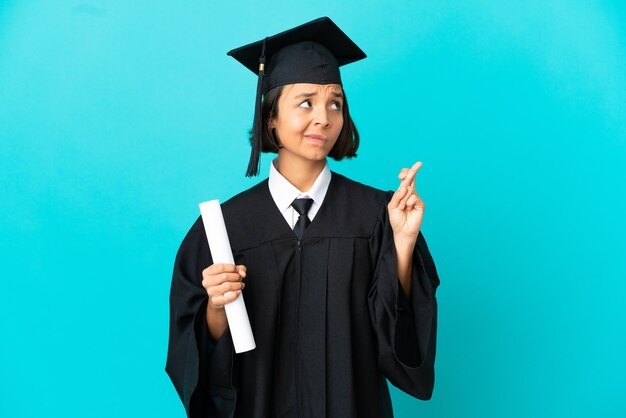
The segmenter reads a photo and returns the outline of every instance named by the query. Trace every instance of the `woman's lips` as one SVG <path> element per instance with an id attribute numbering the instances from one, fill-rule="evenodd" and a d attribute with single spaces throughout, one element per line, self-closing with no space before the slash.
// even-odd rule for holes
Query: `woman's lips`
<path id="1" fill-rule="evenodd" d="M 304 136 L 307 141 L 314 144 L 318 144 L 320 145 L 324 144 L 327 140 L 328 139 L 324 136 L 318 135 L 306 135 Z"/>

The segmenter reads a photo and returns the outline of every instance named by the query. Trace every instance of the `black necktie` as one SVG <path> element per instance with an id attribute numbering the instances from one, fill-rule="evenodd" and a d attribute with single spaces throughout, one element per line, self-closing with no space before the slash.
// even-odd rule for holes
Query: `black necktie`
<path id="1" fill-rule="evenodd" d="M 306 198 L 298 198 L 293 201 L 291 205 L 299 214 L 299 218 L 294 227 L 294 232 L 300 241 L 305 229 L 311 222 L 307 215 L 310 209 L 314 199 Z"/>

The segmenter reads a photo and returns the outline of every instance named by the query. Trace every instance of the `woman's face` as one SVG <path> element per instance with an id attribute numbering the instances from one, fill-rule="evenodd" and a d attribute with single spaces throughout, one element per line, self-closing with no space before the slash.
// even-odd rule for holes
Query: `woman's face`
<path id="1" fill-rule="evenodd" d="M 278 100 L 278 115 L 269 122 L 269 127 L 274 129 L 278 140 L 282 147 L 279 151 L 279 156 L 289 154 L 289 158 L 293 157 L 317 161 L 325 159 L 335 144 L 343 126 L 343 115 L 342 111 L 343 101 L 342 87 L 337 84 L 322 85 L 298 83 L 284 87 L 281 95 Z"/>

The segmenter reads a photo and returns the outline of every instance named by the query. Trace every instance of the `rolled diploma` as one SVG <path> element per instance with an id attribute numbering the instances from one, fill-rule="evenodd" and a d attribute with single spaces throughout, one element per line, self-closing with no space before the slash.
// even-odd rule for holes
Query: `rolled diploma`
<path id="1" fill-rule="evenodd" d="M 199 204 L 201 214 L 205 230 L 209 245 L 210 252 L 214 263 L 218 263 L 235 264 L 220 204 L 218 200 L 211 200 Z M 243 293 L 234 300 L 224 305 L 227 318 L 236 354 L 253 350 L 256 346 L 243 297 Z"/>

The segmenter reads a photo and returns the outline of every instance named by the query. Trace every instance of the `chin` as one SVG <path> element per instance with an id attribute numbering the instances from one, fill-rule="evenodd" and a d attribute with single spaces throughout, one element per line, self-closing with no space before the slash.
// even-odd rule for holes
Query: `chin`
<path id="1" fill-rule="evenodd" d="M 308 158 L 308 159 L 316 161 L 321 161 L 326 159 L 327 155 L 328 154 L 316 154 L 312 156 Z"/>
<path id="2" fill-rule="evenodd" d="M 308 153 L 304 153 L 305 155 L 309 155 L 312 159 L 321 160 L 326 158 L 330 152 L 330 150 L 320 149 L 316 149 L 314 150 L 309 150 L 309 152 Z"/>

